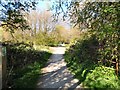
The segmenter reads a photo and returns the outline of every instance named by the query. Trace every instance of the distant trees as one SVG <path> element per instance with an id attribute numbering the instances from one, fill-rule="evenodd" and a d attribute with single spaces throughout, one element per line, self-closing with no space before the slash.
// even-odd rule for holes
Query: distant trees
<path id="1" fill-rule="evenodd" d="M 32 10 L 34 11 L 32 11 L 28 14 L 26 16 L 29 24 L 31 28 L 30 33 L 29 31 L 30 36 L 32 39 L 32 40 L 35 44 L 42 45 L 46 45 L 50 42 L 50 38 L 52 37 L 50 33 L 51 32 L 54 30 L 55 26 L 55 22 L 52 21 L 52 17 L 50 16 L 52 16 L 50 12 L 48 11 L 41 11 L 43 12 Z"/>
<path id="2" fill-rule="evenodd" d="M 37 10 L 33 10 L 31 9 L 35 9 L 36 2 L 32 1 L 22 1 L 24 2 L 16 1 L 2 1 L 0 4 L 6 10 L 2 9 L 2 13 L 3 11 L 5 15 L 4 15 L 1 17 L 2 23 L 1 25 L 4 29 L 5 30 L 10 32 L 12 36 L 6 37 L 5 41 L 8 40 L 13 40 L 19 42 L 17 41 L 24 42 L 33 42 L 35 44 L 45 45 L 50 44 L 57 44 L 61 42 L 62 43 L 69 43 L 72 38 L 75 38 L 73 37 L 78 35 L 71 35 L 75 32 L 77 31 L 73 30 L 68 30 L 63 27 L 65 26 L 57 25 L 56 21 L 55 23 L 54 21 L 54 17 L 52 17 L 52 13 L 49 11 L 45 11 L 41 12 Z M 15 38 L 10 38 L 8 37 L 13 37 Z M 4 17 L 6 18 L 3 18 Z"/>
<path id="3" fill-rule="evenodd" d="M 55 29 L 55 33 L 58 34 L 58 40 L 62 43 L 69 43 L 73 40 L 79 37 L 80 33 L 80 32 L 77 28 L 73 28 L 67 29 L 63 26 L 59 25 L 57 25 Z"/>
<path id="4" fill-rule="evenodd" d="M 52 23 L 52 19 L 51 16 L 52 16 L 50 12 L 48 11 L 42 11 L 42 12 L 37 10 L 33 10 L 28 14 L 26 15 L 27 19 L 32 30 L 32 35 L 34 36 L 37 32 L 42 31 L 46 33 L 54 28 L 54 25 L 53 27 L 54 23 L 53 21 Z"/>

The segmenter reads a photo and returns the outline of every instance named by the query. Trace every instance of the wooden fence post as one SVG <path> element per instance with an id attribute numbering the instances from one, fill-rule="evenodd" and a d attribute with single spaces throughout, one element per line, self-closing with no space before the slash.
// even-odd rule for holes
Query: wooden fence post
<path id="1" fill-rule="evenodd" d="M 6 88 L 6 82 L 7 70 L 7 66 L 6 53 L 6 47 L 4 46 L 0 46 L 1 57 L 2 65 L 2 88 Z"/>
<path id="2" fill-rule="evenodd" d="M 0 44 L 0 90 L 2 89 L 2 46 Z"/>

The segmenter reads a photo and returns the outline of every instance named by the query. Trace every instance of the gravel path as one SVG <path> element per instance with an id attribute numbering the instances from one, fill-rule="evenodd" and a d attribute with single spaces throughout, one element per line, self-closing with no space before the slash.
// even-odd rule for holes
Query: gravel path
<path id="1" fill-rule="evenodd" d="M 63 47 L 51 47 L 53 48 L 49 48 L 53 51 L 53 54 L 50 58 L 48 63 L 46 67 L 42 69 L 42 74 L 43 74 L 40 79 L 39 79 L 37 84 L 37 88 L 45 88 L 43 89 L 51 88 L 56 90 L 67 89 L 71 89 L 80 88 L 80 86 L 78 86 L 78 80 L 76 79 L 74 79 L 73 75 L 69 72 L 66 66 L 66 63 L 64 62 L 63 55 L 65 52 L 65 48 Z"/>

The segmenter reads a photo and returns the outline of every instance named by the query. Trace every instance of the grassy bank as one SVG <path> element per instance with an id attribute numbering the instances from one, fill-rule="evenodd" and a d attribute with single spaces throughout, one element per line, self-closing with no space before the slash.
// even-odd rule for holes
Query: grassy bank
<path id="1" fill-rule="evenodd" d="M 25 68 L 16 70 L 15 73 L 17 73 L 14 77 L 14 86 L 17 88 L 35 88 L 36 86 L 37 81 L 39 78 L 41 74 L 41 67 L 42 69 L 45 65 L 51 54 L 52 53 L 45 53 L 43 57 L 42 55 L 42 59 L 46 61 L 42 63 L 38 61 L 35 62 L 26 66 Z"/>
<path id="2" fill-rule="evenodd" d="M 21 42 L 22 43 L 15 43 L 7 42 L 3 44 L 6 46 L 7 50 L 7 79 L 6 84 L 7 82 L 7 88 L 34 88 L 36 87 L 36 83 L 37 81 L 40 76 L 41 72 L 41 68 L 44 67 L 49 58 L 51 54 L 52 53 L 48 50 L 44 51 L 40 49 L 35 49 L 29 44 Z"/>

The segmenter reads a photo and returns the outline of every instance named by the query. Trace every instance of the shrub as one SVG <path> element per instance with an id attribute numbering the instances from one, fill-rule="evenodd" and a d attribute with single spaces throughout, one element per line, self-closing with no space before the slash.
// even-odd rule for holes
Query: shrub
<path id="1" fill-rule="evenodd" d="M 84 82 L 83 83 L 84 85 L 92 88 L 116 88 L 116 89 L 120 88 L 119 86 L 120 86 L 119 80 L 115 73 L 115 70 L 113 68 L 102 66 L 97 66 L 99 67 L 95 67 L 94 71 L 93 69 L 91 73 L 88 73 L 88 74 Z"/>
<path id="2" fill-rule="evenodd" d="M 26 76 L 30 76 L 26 74 L 25 79 L 22 77 L 25 75 L 18 75 L 19 71 L 21 71 L 20 73 L 22 74 L 25 68 L 26 69 L 28 67 L 30 66 L 28 65 L 32 65 L 31 67 L 35 70 L 31 70 L 35 72 L 35 73 L 28 72 L 32 75 L 34 75 L 38 74 L 38 71 L 35 71 L 39 69 L 37 68 L 41 69 L 38 67 L 37 66 L 37 65 L 41 67 L 43 67 L 47 61 L 49 57 L 51 54 L 51 53 L 44 51 L 39 51 L 34 49 L 32 45 L 28 44 L 21 42 L 23 43 L 10 43 L 7 42 L 2 44 L 6 45 L 7 53 L 7 83 L 8 87 L 11 86 L 9 87 L 15 87 L 14 84 L 15 86 L 15 82 L 14 81 L 18 79 L 18 81 L 20 80 L 16 77 L 20 76 L 19 77 L 24 79 L 24 80 L 27 79 Z M 36 62 L 38 64 L 33 64 Z M 25 84 L 27 82 L 26 80 Z M 24 87 L 24 82 L 23 85 Z M 17 86 L 19 86 L 18 84 Z"/>
<path id="3" fill-rule="evenodd" d="M 100 62 L 100 57 L 103 55 L 103 57 L 106 55 L 102 54 L 99 51 L 99 42 L 96 37 L 98 37 L 92 32 L 85 32 L 87 33 L 82 33 L 84 34 L 83 37 L 74 44 L 70 46 L 68 50 L 66 51 L 65 56 L 65 60 L 67 63 L 67 65 L 71 71 L 75 76 L 77 78 L 78 78 L 80 83 L 85 87 L 97 89 L 102 88 L 113 88 L 118 89 L 120 85 L 119 75 L 118 77 L 115 73 L 115 68 L 112 67 L 115 67 L 111 65 L 108 67 L 107 65 Z M 107 63 L 106 61 L 105 63 Z"/>

